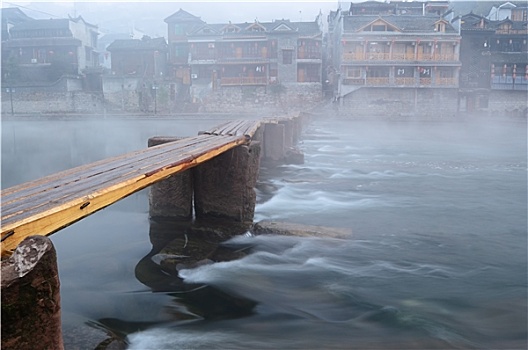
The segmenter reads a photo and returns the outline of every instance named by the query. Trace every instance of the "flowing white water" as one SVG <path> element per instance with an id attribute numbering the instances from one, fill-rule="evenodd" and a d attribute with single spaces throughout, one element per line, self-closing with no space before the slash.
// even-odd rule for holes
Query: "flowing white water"
<path id="1" fill-rule="evenodd" d="M 526 348 L 526 327 L 526 124 L 424 123 L 420 124 L 355 122 L 332 119 L 315 121 L 306 133 L 302 146 L 306 161 L 304 165 L 288 165 L 264 172 L 262 187 L 275 189 L 272 196 L 262 194 L 256 218 L 353 228 L 354 235 L 344 239 L 266 236 L 233 238 L 227 245 L 252 248 L 252 254 L 240 260 L 214 264 L 179 272 L 185 282 L 206 284 L 233 296 L 257 302 L 253 314 L 237 319 L 207 320 L 146 330 L 129 336 L 132 349 L 153 348 L 284 348 L 307 349 L 332 348 Z"/>
<path id="2" fill-rule="evenodd" d="M 270 219 L 304 224 L 349 228 L 353 234 L 340 239 L 325 237 L 245 236 L 232 239 L 225 245 L 234 249 L 247 249 L 251 253 L 240 260 L 218 263 L 178 271 L 184 281 L 198 286 L 184 290 L 176 278 L 154 269 L 149 271 L 151 277 L 162 281 L 163 291 L 152 292 L 151 287 L 139 282 L 137 267 L 150 250 L 148 217 L 144 192 L 132 197 L 53 236 L 59 255 L 65 323 L 71 322 L 71 313 L 127 335 L 130 349 L 352 349 L 423 349 L 470 348 L 525 349 L 527 345 L 527 170 L 526 123 L 490 123 L 483 121 L 448 123 L 376 122 L 321 118 L 313 121 L 304 134 L 300 146 L 305 154 L 305 164 L 262 169 L 255 220 Z M 1 169 L 9 175 L 17 169 Z"/>

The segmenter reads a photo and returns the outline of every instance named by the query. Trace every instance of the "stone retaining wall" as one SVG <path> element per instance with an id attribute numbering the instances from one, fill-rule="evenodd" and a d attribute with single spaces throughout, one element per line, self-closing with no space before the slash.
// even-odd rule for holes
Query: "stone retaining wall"
<path id="1" fill-rule="evenodd" d="M 279 85 L 259 86 L 225 87 L 207 91 L 202 98 L 195 99 L 194 103 L 185 103 L 169 99 L 170 86 L 160 84 L 155 100 L 151 90 L 138 85 L 136 81 L 118 79 L 106 83 L 104 95 L 100 92 L 85 92 L 81 91 L 69 92 L 37 92 L 17 90 L 11 94 L 2 89 L 2 113 L 7 114 L 11 113 L 11 99 L 14 114 L 82 113 L 98 114 L 118 112 L 139 113 L 149 113 L 168 114 L 176 112 L 233 113 L 280 114 L 298 110 L 309 110 L 324 102 L 320 83 L 284 83 Z M 341 116 L 352 117 L 359 116 L 363 117 L 374 116 L 395 117 L 418 116 L 422 118 L 450 118 L 458 115 L 458 89 L 414 89 L 362 88 L 349 94 L 329 107 Z M 528 91 L 500 91 L 492 90 L 489 95 L 489 104 L 487 110 L 482 113 L 492 116 L 496 115 L 527 116 Z"/>
<path id="2" fill-rule="evenodd" d="M 349 94 L 340 100 L 333 103 L 333 108 L 340 116 L 349 117 L 366 117 L 371 116 L 394 117 L 418 117 L 422 119 L 454 118 L 462 114 L 458 110 L 458 89 L 402 89 L 380 88 L 361 88 Z M 498 116 L 523 117 L 527 118 L 528 108 L 528 91 L 502 91 L 492 90 L 489 94 L 489 102 L 487 110 L 479 111 L 477 115 L 493 117 Z"/>
<path id="3" fill-rule="evenodd" d="M 103 113 L 103 108 L 102 97 L 100 93 L 74 92 L 25 92 L 15 91 L 12 96 L 6 92 L 2 92 L 2 113 L 10 114 L 12 110 L 15 114 L 56 113 Z M 11 109 L 11 100 L 13 109 Z"/>
<path id="4" fill-rule="evenodd" d="M 13 103 L 14 114 L 56 113 L 86 113 L 101 114 L 105 112 L 157 113 L 162 114 L 177 112 L 214 112 L 237 113 L 287 113 L 291 111 L 311 109 L 321 103 L 322 99 L 321 83 L 296 83 L 262 87 L 245 86 L 241 87 L 224 87 L 214 91 L 210 90 L 201 99 L 197 99 L 194 103 L 186 103 L 170 98 L 171 89 L 170 84 L 159 84 L 155 92 L 151 90 L 149 85 L 140 84 L 137 79 L 119 79 L 106 79 L 104 83 L 104 92 L 54 92 L 50 91 L 36 92 L 15 91 L 12 95 L 2 90 L 2 112 L 9 114 L 11 110 L 11 96 Z"/>
<path id="5" fill-rule="evenodd" d="M 402 89 L 380 88 L 362 88 L 351 93 L 343 98 L 339 101 L 334 103 L 334 108 L 341 116 L 374 116 L 397 117 L 415 115 L 419 115 L 423 117 L 450 117 L 456 115 L 457 111 L 458 91 L 455 89 Z"/>
<path id="6" fill-rule="evenodd" d="M 522 117 L 526 118 L 528 115 L 528 91 L 499 91 L 495 90 L 490 92 L 489 98 L 488 111 L 490 115 L 505 114 L 508 116 L 518 117 Z"/>
<path id="7" fill-rule="evenodd" d="M 203 112 L 232 112 L 237 113 L 241 112 L 245 113 L 249 112 L 266 113 L 286 113 L 297 110 L 306 110 L 316 106 L 322 102 L 323 98 L 321 84 L 319 83 L 285 83 L 279 85 L 259 86 L 224 87 L 210 93 L 201 101 L 201 108 Z"/>

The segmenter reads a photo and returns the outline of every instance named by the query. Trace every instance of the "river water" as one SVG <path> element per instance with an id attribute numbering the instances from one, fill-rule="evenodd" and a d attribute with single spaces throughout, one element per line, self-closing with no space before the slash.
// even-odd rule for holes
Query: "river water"
<path id="1" fill-rule="evenodd" d="M 147 195 L 144 190 L 51 236 L 58 251 L 65 333 L 85 323 L 125 338 L 130 349 L 444 349 L 448 348 L 527 349 L 527 165 L 526 122 L 476 120 L 457 122 L 379 122 L 318 116 L 307 127 L 299 146 L 305 155 L 305 164 L 261 169 L 255 220 L 271 220 L 350 229 L 350 235 L 343 237 L 238 236 L 224 244 L 231 249 L 244 249 L 251 253 L 238 260 L 217 263 L 178 271 L 185 284 L 198 286 L 184 291 L 172 276 L 165 276 L 165 289 L 156 291 L 139 281 L 136 268 L 151 250 Z M 154 135 L 191 136 L 204 127 L 218 125 L 219 120 L 136 120 L 104 122 L 68 121 L 2 123 L 2 187 L 8 186 L 66 168 L 145 146 L 147 138 Z M 176 230 L 167 223 L 163 230 Z"/>

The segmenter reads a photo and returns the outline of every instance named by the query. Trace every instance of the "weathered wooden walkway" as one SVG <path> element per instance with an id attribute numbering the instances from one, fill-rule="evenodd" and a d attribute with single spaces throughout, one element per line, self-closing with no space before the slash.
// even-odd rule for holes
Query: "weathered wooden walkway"
<path id="1" fill-rule="evenodd" d="M 1 244 L 2 256 L 8 255 L 26 237 L 32 235 L 49 235 L 113 203 L 169 176 L 200 164 L 242 144 L 248 144 L 260 125 L 260 121 L 239 120 L 223 124 L 199 135 L 163 144 L 77 167 L 30 182 L 21 184 L 1 191 Z"/>

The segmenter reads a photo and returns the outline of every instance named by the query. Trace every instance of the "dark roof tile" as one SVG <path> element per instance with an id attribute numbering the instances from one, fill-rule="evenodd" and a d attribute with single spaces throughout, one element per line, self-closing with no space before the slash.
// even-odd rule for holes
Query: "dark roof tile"
<path id="1" fill-rule="evenodd" d="M 129 50 L 156 50 L 167 51 L 167 44 L 164 37 L 159 38 L 145 39 L 120 39 L 116 40 L 110 44 L 107 48 L 108 51 Z"/>
<path id="2" fill-rule="evenodd" d="M 404 33 L 431 32 L 431 33 L 435 31 L 435 23 L 442 19 L 437 16 L 398 15 L 359 15 L 357 16 L 348 16 L 344 18 L 344 32 L 353 33 L 357 31 L 378 19 L 381 19 L 394 26 Z M 446 23 L 446 33 L 457 33 L 457 32 L 450 23 Z"/>

